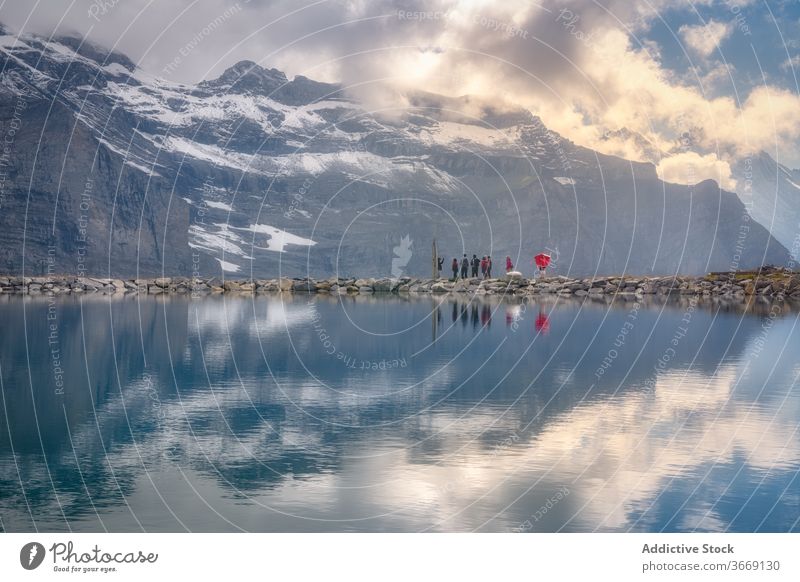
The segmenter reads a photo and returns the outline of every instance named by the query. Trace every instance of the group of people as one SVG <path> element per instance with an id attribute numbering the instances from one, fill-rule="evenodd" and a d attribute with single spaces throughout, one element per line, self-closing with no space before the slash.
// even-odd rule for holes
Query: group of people
<path id="1" fill-rule="evenodd" d="M 469 277 L 471 272 L 471 277 L 480 277 L 486 279 L 492 277 L 493 262 L 491 256 L 484 256 L 479 259 L 475 253 L 470 260 L 465 253 L 460 261 L 456 258 L 452 259 L 451 267 L 453 274 L 453 280 L 460 278 L 465 279 Z M 506 272 L 513 270 L 513 265 L 509 256 L 506 256 Z M 438 270 L 441 272 L 444 260 L 443 258 L 438 258 Z"/>
<path id="2" fill-rule="evenodd" d="M 451 267 L 453 275 L 452 280 L 465 279 L 469 277 L 471 272 L 471 277 L 475 278 L 479 277 L 479 271 L 481 278 L 487 279 L 492 277 L 492 272 L 493 264 L 491 256 L 484 256 L 479 258 L 474 253 L 470 260 L 465 253 L 460 261 L 456 258 L 452 259 Z M 540 253 L 534 257 L 534 261 L 538 270 L 539 277 L 545 277 L 547 267 L 551 264 L 551 255 L 544 253 Z M 514 271 L 514 266 L 510 256 L 506 256 L 506 262 L 505 269 L 507 274 Z M 441 277 L 445 258 L 436 256 L 436 259 L 439 277 Z M 518 272 L 516 276 L 522 276 Z"/>

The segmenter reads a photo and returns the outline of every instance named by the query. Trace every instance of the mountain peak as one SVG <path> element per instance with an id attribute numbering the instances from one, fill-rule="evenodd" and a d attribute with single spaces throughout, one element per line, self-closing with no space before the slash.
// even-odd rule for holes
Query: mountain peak
<path id="1" fill-rule="evenodd" d="M 267 69 L 250 60 L 242 60 L 227 68 L 218 78 L 200 83 L 200 87 L 218 89 L 223 89 L 233 92 L 261 92 L 269 94 L 288 82 L 286 75 L 277 69 Z"/>
<path id="2" fill-rule="evenodd" d="M 631 151 L 635 152 L 639 159 L 650 163 L 657 166 L 665 155 L 652 141 L 640 133 L 623 126 L 623 127 L 612 130 L 607 128 L 600 137 L 601 141 L 605 142 L 611 146 L 610 148 L 604 148 L 603 152 L 613 155 L 617 155 L 626 159 L 631 159 Z"/>
<path id="3" fill-rule="evenodd" d="M 482 120 L 488 124 L 499 129 L 503 129 L 516 126 L 529 125 L 542 125 L 540 118 L 532 113 L 528 110 L 520 108 L 511 110 L 506 110 L 498 109 L 490 106 L 484 108 L 482 112 Z"/>
<path id="4" fill-rule="evenodd" d="M 301 75 L 295 76 L 293 80 L 289 81 L 285 73 L 275 68 L 267 69 L 250 60 L 242 60 L 228 68 L 216 79 L 201 82 L 198 87 L 202 91 L 223 92 L 227 93 L 264 95 L 284 104 L 295 105 L 307 104 L 322 99 L 343 99 L 340 85 L 318 82 Z"/>

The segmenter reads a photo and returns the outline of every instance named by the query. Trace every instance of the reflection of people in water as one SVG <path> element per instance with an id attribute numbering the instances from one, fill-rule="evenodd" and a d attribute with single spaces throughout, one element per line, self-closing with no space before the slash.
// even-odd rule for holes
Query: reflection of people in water
<path id="1" fill-rule="evenodd" d="M 458 307 L 457 302 L 453 301 L 452 306 L 452 322 L 455 323 L 458 317 Z"/>
<path id="2" fill-rule="evenodd" d="M 462 326 L 465 328 L 468 322 L 468 316 L 467 307 L 466 303 L 462 305 L 461 310 L 461 316 Z"/>
<path id="3" fill-rule="evenodd" d="M 540 311 L 535 321 L 535 327 L 537 331 L 543 334 L 547 334 L 550 329 L 550 324 L 549 319 L 547 315 L 544 311 Z"/>
<path id="4" fill-rule="evenodd" d="M 488 304 L 483 304 L 481 311 L 481 325 L 490 327 L 491 323 L 491 309 Z"/>
<path id="5" fill-rule="evenodd" d="M 471 317 L 474 330 L 475 329 L 477 329 L 479 322 L 479 318 L 478 305 L 474 302 L 472 306 Z"/>

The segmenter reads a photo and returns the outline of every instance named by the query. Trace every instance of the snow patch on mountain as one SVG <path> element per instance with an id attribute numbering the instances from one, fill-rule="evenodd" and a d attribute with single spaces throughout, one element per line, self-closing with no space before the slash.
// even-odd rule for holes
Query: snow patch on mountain
<path id="1" fill-rule="evenodd" d="M 245 118 L 258 124 L 265 133 L 272 134 L 279 130 L 301 130 L 310 134 L 316 133 L 331 125 L 317 111 L 343 108 L 347 105 L 343 102 L 326 101 L 304 106 L 291 106 L 280 103 L 266 96 L 229 93 L 206 95 L 197 95 L 166 84 L 135 86 L 124 83 L 109 82 L 108 93 L 122 100 L 126 107 L 151 120 L 174 127 L 187 127 L 200 122 L 212 123 L 240 118 Z"/>
<path id="2" fill-rule="evenodd" d="M 0 35 L 0 48 L 23 49 L 31 50 L 31 47 L 21 40 L 21 39 L 14 35 Z"/>
<path id="3" fill-rule="evenodd" d="M 162 177 L 158 173 L 152 170 L 152 168 L 147 167 L 132 160 L 126 158 L 125 165 L 129 166 L 142 172 L 150 176 Z"/>
<path id="4" fill-rule="evenodd" d="M 250 258 L 242 249 L 239 245 L 245 244 L 239 235 L 231 231 L 229 225 L 222 223 L 216 223 L 212 225 L 217 228 L 217 232 L 210 232 L 207 225 L 194 224 L 190 225 L 189 230 L 190 239 L 189 246 L 194 249 L 199 249 L 214 252 L 219 251 L 225 254 L 239 256 L 245 258 Z"/>
<path id="5" fill-rule="evenodd" d="M 343 151 L 328 153 L 299 153 L 282 156 L 277 160 L 276 170 L 279 175 L 292 175 L 300 173 L 318 175 L 324 172 L 333 170 L 345 172 L 351 172 L 361 175 L 388 172 L 392 171 L 396 166 L 389 159 L 368 152 L 358 151 Z"/>
<path id="6" fill-rule="evenodd" d="M 3 51 L 7 58 L 13 61 L 22 68 L 27 70 L 27 79 L 22 79 L 16 71 L 12 71 L 10 77 L 14 85 L 14 89 L 21 93 L 25 93 L 25 89 L 26 85 L 32 85 L 37 88 L 44 91 L 50 82 L 57 81 L 54 78 L 45 74 L 8 51 Z"/>
<path id="7" fill-rule="evenodd" d="M 205 203 L 208 207 L 227 211 L 232 213 L 233 209 L 230 205 L 223 202 L 216 201 L 210 200 L 206 200 Z"/>
<path id="8" fill-rule="evenodd" d="M 243 230 L 258 234 L 266 234 L 270 237 L 265 247 L 257 247 L 266 250 L 278 252 L 286 252 L 286 245 L 311 246 L 318 244 L 313 240 L 301 237 L 275 227 L 269 225 L 257 224 L 253 224 Z"/>
<path id="9" fill-rule="evenodd" d="M 104 66 L 103 69 L 106 72 L 114 76 L 130 76 L 131 72 L 125 67 L 119 63 L 114 62 Z"/>
<path id="10" fill-rule="evenodd" d="M 419 133 L 419 138 L 429 145 L 438 145 L 451 146 L 455 144 L 473 144 L 486 147 L 500 147 L 507 148 L 519 139 L 519 126 L 507 129 L 500 129 L 477 125 L 452 122 L 440 121 L 434 127 L 422 129 Z"/>
<path id="11" fill-rule="evenodd" d="M 362 111 L 361 107 L 353 102 L 337 100 L 322 100 L 310 104 L 304 107 L 305 111 L 314 112 L 321 110 L 326 110 L 349 109 L 356 111 Z"/>
<path id="12" fill-rule="evenodd" d="M 206 144 L 202 144 L 183 138 L 174 136 L 170 136 L 164 142 L 164 148 L 171 151 L 183 154 L 201 161 L 205 161 L 217 166 L 230 168 L 244 172 L 255 172 L 256 170 L 251 164 L 255 156 L 236 153 L 213 145 Z"/>
<path id="13" fill-rule="evenodd" d="M 237 227 L 224 223 L 216 223 L 209 225 L 192 224 L 189 229 L 190 239 L 190 248 L 203 250 L 215 254 L 219 252 L 226 256 L 237 256 L 247 260 L 254 259 L 244 251 L 242 247 L 248 245 L 255 249 L 284 253 L 289 245 L 310 247 L 316 245 L 315 241 L 293 234 L 289 232 L 269 225 L 259 224 L 252 224 L 247 227 Z M 235 231 L 251 232 L 255 235 L 265 234 L 269 237 L 264 246 L 257 246 L 254 241 L 246 241 Z"/>
<path id="14" fill-rule="evenodd" d="M 46 44 L 46 50 L 49 57 L 56 61 L 71 63 L 80 62 L 97 68 L 97 63 L 79 54 L 73 49 L 58 42 L 51 41 Z"/>
<path id="15" fill-rule="evenodd" d="M 236 264 L 225 261 L 219 258 L 215 259 L 218 261 L 223 271 L 231 273 L 237 273 L 240 271 L 240 267 Z"/>

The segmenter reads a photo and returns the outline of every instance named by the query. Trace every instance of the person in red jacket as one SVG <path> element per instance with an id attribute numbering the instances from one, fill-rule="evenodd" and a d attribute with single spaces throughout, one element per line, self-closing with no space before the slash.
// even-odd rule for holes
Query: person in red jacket
<path id="1" fill-rule="evenodd" d="M 512 271 L 514 267 L 510 257 L 511 256 L 507 256 L 506 259 L 506 272 L 508 272 Z"/>
<path id="2" fill-rule="evenodd" d="M 453 257 L 451 268 L 452 266 L 453 276 L 453 280 L 455 281 L 458 277 L 459 263 L 457 259 Z"/>
<path id="3" fill-rule="evenodd" d="M 487 257 L 483 256 L 480 262 L 481 274 L 484 279 L 487 277 L 487 268 L 488 264 Z"/>

